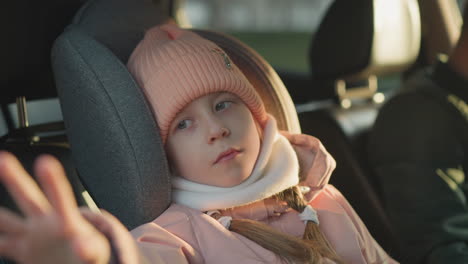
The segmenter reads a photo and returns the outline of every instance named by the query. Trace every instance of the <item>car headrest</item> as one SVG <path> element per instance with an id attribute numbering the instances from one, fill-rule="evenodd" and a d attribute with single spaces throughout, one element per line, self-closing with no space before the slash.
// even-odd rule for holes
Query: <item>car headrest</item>
<path id="1" fill-rule="evenodd" d="M 98 205 L 114 214 L 130 229 L 154 219 L 166 209 L 170 202 L 170 177 L 167 163 L 156 121 L 143 93 L 127 70 L 125 64 L 131 52 L 143 35 L 145 30 L 165 20 L 154 18 L 160 11 L 148 0 L 97 0 L 89 3 L 77 14 L 77 18 L 55 42 L 52 57 L 54 73 L 67 132 L 75 162 L 83 184 Z M 300 132 L 299 124 L 293 103 L 281 81 L 270 65 L 263 60 L 258 54 L 241 43 L 222 34 L 206 31 L 195 31 L 221 46 L 245 74 L 264 99 L 267 110 L 276 116 L 281 129 Z M 121 10 L 113 15 L 106 13 L 117 8 Z"/>
<path id="2" fill-rule="evenodd" d="M 86 0 L 46 1 L 38 1 L 31 0 L 27 1 L 8 1 L 2 3 L 2 17 L 8 18 L 2 25 L 4 37 L 0 44 L 0 49 L 4 51 L 2 55 L 2 62 L 0 65 L 0 71 L 2 75 L 0 86 L 3 92 L 0 101 L 1 104 L 6 104 L 14 102 L 17 97 L 24 96 L 28 99 L 38 99 L 56 97 L 56 92 L 52 72 L 50 60 L 50 52 L 53 42 L 71 21 L 74 14 Z"/>
<path id="3" fill-rule="evenodd" d="M 417 0 L 359 0 L 355 1 L 337 0 L 329 8 L 312 41 L 309 54 L 313 80 L 326 80 L 333 81 L 339 79 L 350 81 L 365 80 L 372 75 L 381 75 L 404 71 L 415 61 L 419 53 L 421 32 L 419 9 Z"/>

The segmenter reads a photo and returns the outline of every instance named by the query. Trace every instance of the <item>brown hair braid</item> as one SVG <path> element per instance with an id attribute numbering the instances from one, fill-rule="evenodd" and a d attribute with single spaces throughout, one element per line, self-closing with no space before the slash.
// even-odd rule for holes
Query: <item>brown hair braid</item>
<path id="1" fill-rule="evenodd" d="M 275 229 L 264 223 L 248 219 L 233 219 L 228 230 L 238 233 L 255 242 L 266 249 L 271 251 L 276 254 L 282 259 L 288 263 L 304 263 L 317 264 L 324 263 L 325 258 L 332 260 L 339 264 L 344 263 L 324 236 L 316 223 L 309 221 L 307 222 L 303 238 L 302 239 L 282 232 Z M 307 205 L 301 192 L 299 186 L 294 186 L 274 196 L 276 199 L 287 202 L 289 207 L 301 213 Z M 213 215 L 214 219 L 221 215 Z"/>

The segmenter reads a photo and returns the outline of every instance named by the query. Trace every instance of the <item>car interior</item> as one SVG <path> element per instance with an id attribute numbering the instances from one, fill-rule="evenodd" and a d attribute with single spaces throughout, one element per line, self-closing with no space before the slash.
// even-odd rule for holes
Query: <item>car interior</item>
<path id="1" fill-rule="evenodd" d="M 105 209 L 114 215 L 129 229 L 153 220 L 170 205 L 170 179 L 169 170 L 155 120 L 142 93 L 125 67 L 128 57 L 147 29 L 170 19 L 177 21 L 177 11 L 183 7 L 180 1 L 124 0 L 75 0 L 49 1 L 12 1 L 7 3 L 9 40 L 1 44 L 7 52 L 2 71 L 6 76 L 2 81 L 0 128 L 0 149 L 13 152 L 30 172 L 35 158 L 42 153 L 49 153 L 57 157 L 64 166 L 79 205 Z M 431 31 L 424 19 L 430 16 L 447 19 L 446 4 L 436 2 L 422 6 L 417 0 L 380 1 L 376 0 L 346 1 L 336 0 L 330 5 L 311 43 L 308 55 L 311 71 L 305 75 L 277 70 L 254 50 L 242 42 L 224 33 L 203 29 L 192 29 L 197 33 L 211 40 L 224 49 L 256 88 L 264 101 L 268 112 L 277 118 L 280 129 L 296 133 L 306 133 L 319 138 L 338 163 L 330 183 L 336 186 L 350 202 L 380 245 L 393 257 L 398 260 L 398 238 L 392 229 L 379 196 L 379 188 L 366 161 L 366 138 L 380 107 L 399 87 L 381 88 L 380 76 L 397 75 L 402 78 L 416 69 L 431 63 L 431 59 L 438 52 L 448 51 L 453 43 L 453 25 L 448 24 Z M 5 189 L 0 184 L 0 205 L 18 211 Z M 446 42 L 433 36 L 443 31 Z M 0 263 L 13 263 L 5 259 L 0 259 Z"/>
<path id="2" fill-rule="evenodd" d="M 337 160 L 337 167 L 330 182 L 345 195 L 381 245 L 391 254 L 396 255 L 397 243 L 378 196 L 378 187 L 367 164 L 366 144 L 367 136 L 377 114 L 383 98 L 391 96 L 388 91 L 386 95 L 378 90 L 378 79 L 382 76 L 401 73 L 408 69 L 415 61 L 418 55 L 420 43 L 420 21 L 417 1 L 359 1 L 355 2 L 345 1 L 335 1 L 328 9 L 311 43 L 309 54 L 311 73 L 312 89 L 322 91 L 321 94 L 329 94 L 329 103 L 316 106 L 316 100 L 298 106 L 298 114 L 303 132 L 318 137 Z M 389 16 L 398 16 L 398 21 L 390 20 Z M 395 34 L 400 34 L 396 39 Z"/>

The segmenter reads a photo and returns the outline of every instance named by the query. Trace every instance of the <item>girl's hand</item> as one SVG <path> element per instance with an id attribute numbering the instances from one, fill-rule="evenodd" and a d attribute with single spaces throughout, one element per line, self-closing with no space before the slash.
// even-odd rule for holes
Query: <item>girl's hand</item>
<path id="1" fill-rule="evenodd" d="M 325 186 L 329 181 L 331 175 L 336 166 L 336 162 L 333 158 L 327 151 L 321 142 L 316 138 L 312 136 L 303 134 L 291 134 L 286 131 L 279 131 L 283 136 L 287 138 L 293 147 L 298 157 L 300 170 L 300 185 L 308 187 L 308 190 L 303 191 L 305 199 L 310 202 Z"/>
<path id="2" fill-rule="evenodd" d="M 279 131 L 283 136 L 288 139 L 295 151 L 298 157 L 299 162 L 300 170 L 303 175 L 300 175 L 300 179 L 304 181 L 307 176 L 306 173 L 309 172 L 312 167 L 317 151 L 320 147 L 321 144 L 319 140 L 314 137 L 306 135 L 298 134 L 292 134 L 287 131 Z"/>
<path id="3" fill-rule="evenodd" d="M 292 210 L 285 201 L 281 201 L 275 198 L 268 198 L 264 200 L 265 207 L 267 208 L 268 214 L 270 217 L 273 216 L 279 216 L 284 213 L 288 212 L 291 210 Z"/>
<path id="4" fill-rule="evenodd" d="M 36 160 L 34 170 L 42 189 L 42 191 L 13 155 L 7 152 L 0 151 L 0 180 L 5 186 L 17 204 L 24 216 L 20 216 L 5 208 L 0 208 L 0 255 L 22 263 L 89 263 L 96 264 L 107 263 L 110 258 L 110 245 L 106 238 L 99 232 L 80 214 L 73 196 L 71 186 L 67 180 L 63 169 L 59 161 L 49 155 L 43 155 Z"/>

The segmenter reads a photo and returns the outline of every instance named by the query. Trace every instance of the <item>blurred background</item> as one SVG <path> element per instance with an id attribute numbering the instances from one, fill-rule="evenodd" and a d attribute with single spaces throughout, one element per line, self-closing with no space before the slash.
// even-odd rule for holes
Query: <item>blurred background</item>
<path id="1" fill-rule="evenodd" d="M 289 1 L 277 0 L 239 0 L 235 1 L 227 0 L 185 0 L 185 14 L 179 14 L 182 21 L 196 28 L 210 29 L 225 32 L 239 38 L 265 57 L 274 67 L 292 71 L 308 72 L 307 52 L 311 38 L 311 32 L 315 31 L 332 0 L 311 1 L 307 0 L 293 0 Z M 283 52 L 287 46 L 288 53 Z"/>

